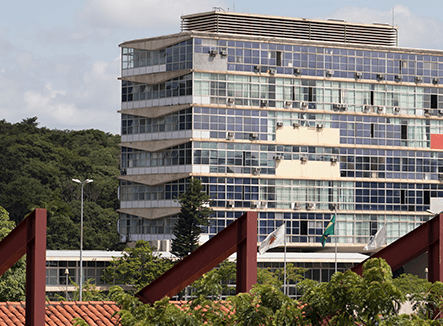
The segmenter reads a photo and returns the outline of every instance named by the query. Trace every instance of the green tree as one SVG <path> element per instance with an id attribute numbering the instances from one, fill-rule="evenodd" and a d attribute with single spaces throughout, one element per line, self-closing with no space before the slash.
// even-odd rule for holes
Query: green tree
<path id="1" fill-rule="evenodd" d="M 80 200 L 81 186 L 72 182 L 72 178 L 91 178 L 95 181 L 86 187 L 84 192 L 85 206 L 85 249 L 119 249 L 116 225 L 118 218 L 116 211 L 118 204 L 117 194 L 119 169 L 120 137 L 97 130 L 72 131 L 68 130 L 53 130 L 38 127 L 37 116 L 14 124 L 0 121 L 0 201 L 9 213 L 12 221 L 18 223 L 36 207 L 48 208 L 48 249 L 78 249 L 80 238 Z"/>
<path id="2" fill-rule="evenodd" d="M 173 229 L 174 239 L 172 240 L 171 251 L 172 254 L 182 259 L 191 253 L 198 247 L 199 237 L 202 232 L 202 226 L 208 226 L 210 222 L 208 218 L 211 214 L 212 210 L 209 206 L 211 201 L 209 195 L 203 192 L 204 188 L 199 179 L 191 178 L 185 192 L 179 195 L 177 199 L 181 206 L 179 217 Z"/>
<path id="3" fill-rule="evenodd" d="M 132 293 L 142 288 L 151 282 L 170 268 L 174 263 L 170 260 L 162 257 L 158 254 L 154 253 L 154 249 L 150 247 L 147 241 L 138 240 L 134 248 L 126 248 L 123 252 L 123 256 L 112 260 L 109 266 L 105 269 L 103 279 L 110 284 L 114 283 L 121 285 L 129 285 L 133 287 Z"/>
<path id="4" fill-rule="evenodd" d="M 324 319 L 330 319 L 330 324 L 345 325 L 356 325 L 354 323 L 368 325 L 378 325 L 382 319 L 386 319 L 397 314 L 401 304 L 405 299 L 403 293 L 394 285 L 390 266 L 383 259 L 373 258 L 364 263 L 363 268 L 363 278 L 350 270 L 343 273 L 338 272 L 333 275 L 330 282 L 326 283 L 319 283 L 309 280 L 304 281 L 299 284 L 303 294 L 301 301 L 307 304 L 304 309 L 306 314 L 310 319 L 313 325 L 320 325 Z"/>
<path id="5" fill-rule="evenodd" d="M 395 286 L 390 267 L 383 259 L 370 259 L 364 265 L 364 278 L 350 271 L 334 274 L 330 282 L 320 283 L 306 279 L 299 284 L 304 294 L 299 302 L 284 295 L 280 289 L 270 284 L 256 284 L 250 292 L 228 297 L 225 301 L 209 300 L 207 296 L 200 296 L 178 308 L 166 297 L 152 305 L 144 305 L 136 298 L 126 293 L 119 287 L 111 287 L 110 296 L 121 308 L 120 315 L 122 325 L 196 325 L 238 326 L 242 325 L 279 326 L 338 325 L 338 326 L 351 325 L 410 326 L 414 325 L 433 326 L 443 324 L 443 320 L 433 320 L 434 316 L 432 312 L 437 308 L 441 310 L 443 306 L 442 298 L 443 286 L 441 282 L 434 282 L 425 293 L 423 305 L 430 307 L 426 314 L 416 312 L 410 315 L 398 315 L 399 304 L 405 300 L 404 293 L 421 292 L 423 283 L 404 291 Z M 232 275 L 232 269 L 227 267 L 227 274 Z M 404 279 L 415 279 L 408 277 Z"/>
<path id="6" fill-rule="evenodd" d="M 23 257 L 0 277 L 0 302 L 9 301 L 24 301 L 26 296 L 26 265 L 25 258 Z M 9 214 L 4 208 L 0 206 L 0 241 L 8 234 L 13 230 L 15 226 L 14 222 L 9 220 Z"/>

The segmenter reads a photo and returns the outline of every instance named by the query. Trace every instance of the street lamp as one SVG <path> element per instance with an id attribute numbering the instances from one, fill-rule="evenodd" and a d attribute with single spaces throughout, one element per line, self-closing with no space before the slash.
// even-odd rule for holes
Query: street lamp
<path id="1" fill-rule="evenodd" d="M 91 179 L 87 179 L 83 181 L 81 181 L 78 179 L 73 179 L 71 180 L 75 182 L 81 184 L 81 229 L 80 250 L 80 272 L 79 293 L 79 301 L 82 301 L 82 279 L 83 275 L 82 270 L 83 266 L 82 265 L 82 261 L 83 241 L 83 192 L 84 184 L 90 183 L 94 181 Z"/>
<path id="2" fill-rule="evenodd" d="M 66 267 L 65 271 L 66 279 L 66 299 L 68 302 L 68 281 L 69 275 L 69 271 Z"/>

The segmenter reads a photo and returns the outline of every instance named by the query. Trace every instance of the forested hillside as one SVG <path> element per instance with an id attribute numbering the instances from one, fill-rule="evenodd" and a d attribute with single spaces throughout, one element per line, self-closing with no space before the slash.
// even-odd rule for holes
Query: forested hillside
<path id="1" fill-rule="evenodd" d="M 73 182 L 73 177 L 82 180 L 87 178 L 95 180 L 84 186 L 84 249 L 95 249 L 99 250 L 118 249 L 118 235 L 116 225 L 118 217 L 116 210 L 118 206 L 117 194 L 119 169 L 119 148 L 120 136 L 107 133 L 97 130 L 72 131 L 68 130 L 53 130 L 38 127 L 37 116 L 15 124 L 8 123 L 4 120 L 0 121 L 0 204 L 10 213 L 10 219 L 18 223 L 35 208 L 46 208 L 48 213 L 47 249 L 79 249 L 80 233 L 80 213 L 81 185 Z"/>

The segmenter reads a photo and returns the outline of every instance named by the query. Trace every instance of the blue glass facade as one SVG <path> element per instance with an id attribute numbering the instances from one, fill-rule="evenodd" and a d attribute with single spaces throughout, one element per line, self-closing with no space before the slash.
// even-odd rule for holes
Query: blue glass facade
<path id="1" fill-rule="evenodd" d="M 258 242 L 282 223 L 286 223 L 291 246 L 303 248 L 308 244 L 317 243 L 338 204 L 337 239 L 340 245 L 360 248 L 387 222 L 388 244 L 432 217 L 427 211 L 443 197 L 443 151 L 432 137 L 443 134 L 443 88 L 439 85 L 443 72 L 443 52 L 335 43 L 267 39 L 235 35 L 219 37 L 189 33 L 189 40 L 155 51 L 139 50 L 123 47 L 123 71 L 149 65 L 141 57 L 164 56 L 156 65 L 166 65 L 163 73 L 191 68 L 182 75 L 160 83 L 145 84 L 122 78 L 122 175 L 120 185 L 120 234 L 136 234 L 145 239 L 169 239 L 178 208 L 175 198 L 185 190 L 189 176 L 201 179 L 206 191 L 213 199 L 213 223 L 204 231 L 210 238 L 245 212 L 252 209 L 259 211 Z M 175 106 L 178 110 L 161 114 L 156 111 Z M 177 97 L 186 102 L 172 103 Z"/>

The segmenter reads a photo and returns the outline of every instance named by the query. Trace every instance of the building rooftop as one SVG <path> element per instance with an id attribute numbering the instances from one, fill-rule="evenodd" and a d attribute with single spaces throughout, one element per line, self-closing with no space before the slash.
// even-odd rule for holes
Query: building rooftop
<path id="1" fill-rule="evenodd" d="M 115 257 L 117 258 L 122 256 L 122 251 L 111 251 L 89 250 L 83 250 L 82 256 L 83 260 L 87 261 L 89 260 L 108 261 Z M 46 261 L 60 260 L 64 260 L 68 261 L 75 260 L 79 260 L 80 252 L 79 250 L 46 250 Z"/>
<path id="2" fill-rule="evenodd" d="M 372 24 L 351 23 L 341 20 L 315 20 L 311 19 L 236 13 L 221 11 L 213 11 L 208 12 L 185 15 L 181 17 L 181 31 L 198 31 L 259 36 L 330 42 L 349 43 L 371 45 L 379 45 L 396 47 L 398 44 L 398 27 L 387 24 L 376 23 Z"/>
<path id="3" fill-rule="evenodd" d="M 111 326 L 120 325 L 118 316 L 113 316 L 114 313 L 120 310 L 113 301 L 70 302 L 46 302 L 45 325 L 56 326 L 74 325 L 73 319 L 78 317 L 83 319 L 91 326 Z M 25 302 L 0 302 L 0 325 L 12 325 L 16 326 L 21 325 L 25 325 Z"/>

